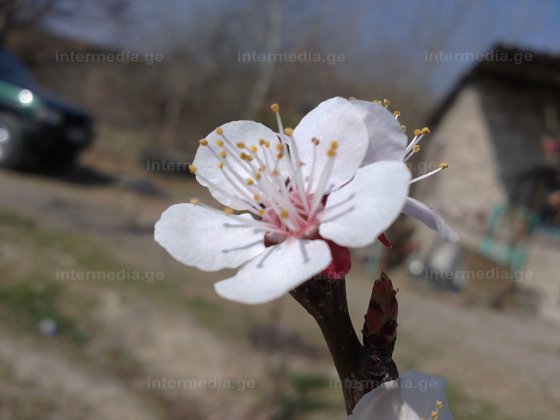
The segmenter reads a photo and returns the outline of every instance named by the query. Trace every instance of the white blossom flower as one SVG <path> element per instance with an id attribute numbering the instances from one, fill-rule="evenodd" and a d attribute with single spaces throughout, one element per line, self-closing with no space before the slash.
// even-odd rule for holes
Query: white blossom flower
<path id="1" fill-rule="evenodd" d="M 414 136 L 407 145 L 407 137 L 402 130 L 405 126 L 387 124 L 384 120 L 385 115 L 379 112 L 382 103 L 378 101 L 371 102 L 360 100 L 352 99 L 351 102 L 358 114 L 364 122 L 368 130 L 369 144 L 367 152 L 361 165 L 369 165 L 375 162 L 396 160 L 406 162 L 421 149 L 419 144 L 424 136 L 430 132 L 428 128 L 414 130 Z M 403 208 L 403 213 L 420 221 L 430 228 L 438 232 L 445 241 L 452 242 L 458 240 L 458 236 L 433 209 L 415 199 L 408 197 Z M 429 172 L 411 180 L 411 184 L 429 177 L 447 168 L 447 164 L 441 163 L 433 170 Z M 401 114 L 396 110 L 393 114 L 396 120 Z M 385 107 L 389 106 L 389 101 L 385 100 L 382 102 Z"/>
<path id="2" fill-rule="evenodd" d="M 347 420 L 371 420 L 375 419 L 390 420 L 452 420 L 452 415 L 446 398 L 445 391 L 446 381 L 439 377 L 427 375 L 417 372 L 410 371 L 403 374 L 399 379 L 387 382 L 376 388 L 363 396 L 354 409 L 353 414 L 349 416 Z"/>
<path id="3" fill-rule="evenodd" d="M 303 118 L 295 129 L 283 128 L 277 105 L 271 106 L 277 117 L 280 135 L 254 121 L 235 121 L 221 126 L 202 140 L 191 169 L 199 183 L 207 187 L 214 198 L 227 207 L 223 212 L 198 203 L 173 205 L 163 213 L 155 228 L 155 238 L 171 255 L 184 264 L 210 271 L 241 266 L 236 275 L 215 284 L 216 292 L 227 299 L 250 304 L 267 302 L 280 296 L 317 274 L 337 268 L 339 258 L 343 259 L 348 247 L 361 247 L 372 243 L 400 214 L 407 200 L 411 173 L 402 160 L 405 145 L 399 123 L 387 109 L 372 103 L 367 114 L 359 111 L 359 105 L 342 98 L 332 98 L 322 103 Z"/>

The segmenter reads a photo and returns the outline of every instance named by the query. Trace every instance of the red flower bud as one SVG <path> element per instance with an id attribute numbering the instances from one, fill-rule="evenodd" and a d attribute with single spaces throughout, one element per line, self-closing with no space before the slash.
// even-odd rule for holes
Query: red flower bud
<path id="1" fill-rule="evenodd" d="M 376 347 L 383 346 L 393 342 L 396 338 L 396 334 L 398 310 L 398 303 L 396 297 L 397 290 L 394 289 L 391 281 L 385 273 L 381 272 L 380 277 L 374 283 L 369 305 L 368 310 L 365 316 L 364 331 L 364 340 L 367 340 L 371 346 Z"/>

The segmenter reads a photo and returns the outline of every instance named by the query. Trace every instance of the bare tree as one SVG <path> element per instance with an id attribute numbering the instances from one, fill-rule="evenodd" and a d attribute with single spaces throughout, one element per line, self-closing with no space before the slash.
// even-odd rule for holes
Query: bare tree
<path id="1" fill-rule="evenodd" d="M 276 60 L 268 60 L 260 67 L 257 78 L 250 97 L 248 103 L 247 113 L 246 117 L 249 119 L 254 119 L 257 113 L 262 107 L 271 86 L 275 68 Z M 281 46 L 282 34 L 283 8 L 283 0 L 274 0 L 271 4 L 269 11 L 269 16 L 268 33 L 266 37 L 266 45 L 265 49 L 267 53 L 273 54 L 278 52 Z"/>
<path id="2" fill-rule="evenodd" d="M 94 20 L 101 18 L 109 18 L 113 20 L 122 20 L 127 14 L 130 8 L 131 0 L 99 0 L 95 2 L 87 3 L 74 0 L 0 0 L 0 46 L 5 45 L 10 34 L 15 30 L 41 26 L 49 19 L 80 16 Z"/>

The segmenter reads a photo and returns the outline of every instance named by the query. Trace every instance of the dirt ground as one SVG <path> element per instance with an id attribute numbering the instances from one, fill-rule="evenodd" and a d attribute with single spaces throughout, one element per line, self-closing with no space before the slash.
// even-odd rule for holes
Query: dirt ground
<path id="1" fill-rule="evenodd" d="M 86 238 L 122 266 L 164 272 L 164 279 L 158 282 L 127 285 L 98 281 L 65 283 L 68 311 L 89 326 L 90 336 L 85 344 L 75 344 L 60 337 L 47 338 L 10 322 L 0 321 L 0 419 L 46 418 L 67 419 L 195 419 L 344 418 L 340 394 L 324 385 L 335 373 L 315 325 L 289 296 L 269 305 L 246 307 L 223 301 L 213 294 L 212 282 L 220 279 L 224 273 L 201 273 L 179 265 L 152 241 L 152 227 L 162 210 L 174 202 L 186 201 L 192 196 L 206 196 L 189 178 L 173 179 L 159 177 L 102 161 L 96 153 L 86 156 L 84 166 L 70 178 L 0 171 L 0 208 L 34 221 L 29 235 L 44 231 Z M 400 309 L 396 361 L 402 371 L 410 368 L 444 376 L 450 382 L 450 399 L 459 419 L 551 419 L 560 417 L 560 335 L 557 327 L 527 315 L 467 306 L 459 295 L 416 288 L 401 270 L 390 273 L 400 289 L 398 294 Z M 74 251 L 47 241 L 34 243 L 7 225 L 0 249 L 0 286 L 9 285 L 13 277 L 29 278 L 29 273 L 44 272 L 47 277 L 76 265 Z M 358 330 L 372 282 L 363 276 L 364 268 L 357 264 L 348 279 L 349 303 Z M 156 387 L 153 381 L 164 379 L 206 379 L 206 387 Z M 225 379 L 243 384 L 243 389 L 225 389 Z M 209 379 L 215 379 L 215 388 L 208 389 Z"/>

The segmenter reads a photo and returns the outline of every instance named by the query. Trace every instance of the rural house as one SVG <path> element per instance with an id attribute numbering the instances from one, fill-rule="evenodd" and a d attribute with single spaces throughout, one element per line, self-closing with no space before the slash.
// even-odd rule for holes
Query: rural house
<path id="1" fill-rule="evenodd" d="M 461 240 L 454 244 L 446 244 L 422 226 L 414 231 L 413 241 L 421 245 L 419 256 L 427 269 L 424 274 L 448 278 L 451 283 L 477 299 L 498 306 L 515 299 L 546 319 L 560 322 L 560 58 L 499 46 L 484 56 L 456 86 L 432 117 L 429 126 L 433 134 L 422 143 L 421 159 L 412 163 L 412 168 L 416 173 L 425 169 L 420 162 L 448 162 L 449 169 L 425 182 L 416 184 L 413 195 L 434 208 L 460 234 Z"/>

